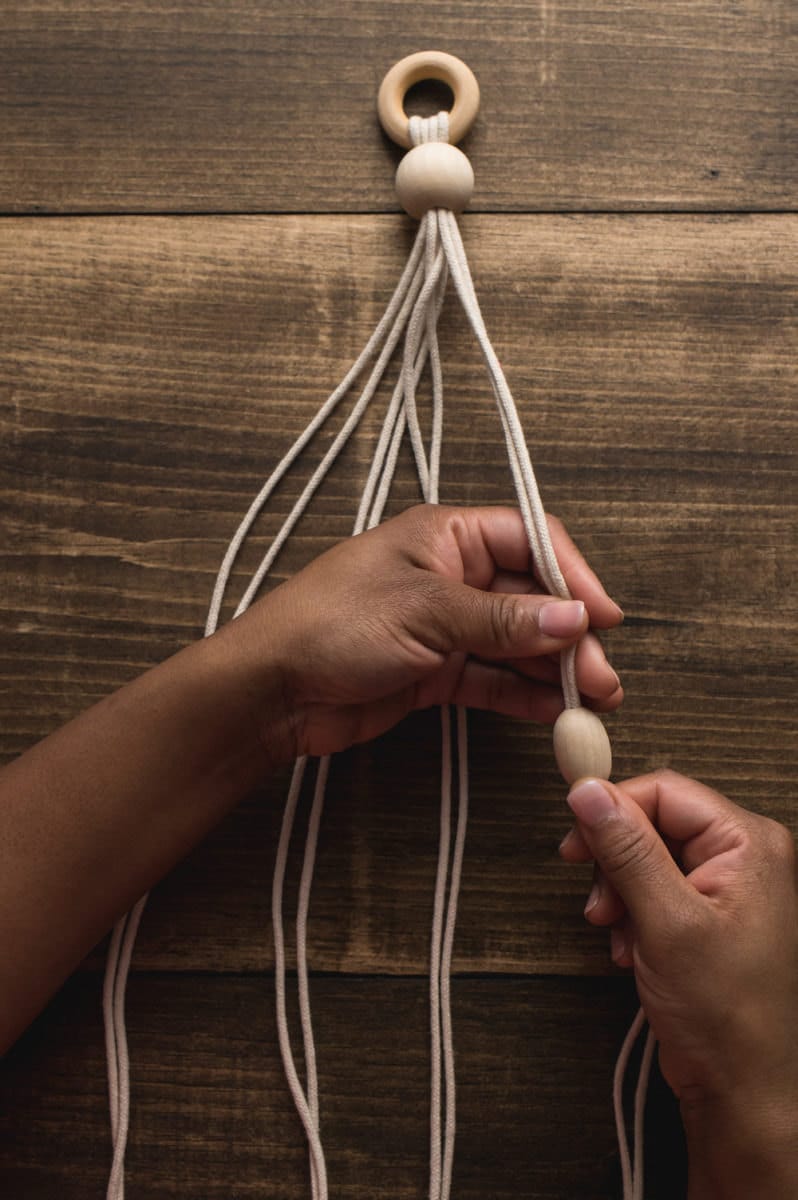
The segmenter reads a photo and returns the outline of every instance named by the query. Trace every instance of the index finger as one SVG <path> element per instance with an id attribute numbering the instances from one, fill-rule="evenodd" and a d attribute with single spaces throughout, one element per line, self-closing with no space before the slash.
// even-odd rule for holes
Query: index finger
<path id="1" fill-rule="evenodd" d="M 547 514 L 547 522 L 554 551 L 567 586 L 572 596 L 583 601 L 588 612 L 591 626 L 602 629 L 611 628 L 619 624 L 623 618 L 622 610 L 609 596 L 595 572 L 591 569 L 571 538 L 564 524 L 560 519 Z M 514 572 L 531 574 L 530 549 L 520 512 L 507 508 L 481 508 L 472 511 L 477 520 L 484 544 L 497 567 Z"/>
<path id="2" fill-rule="evenodd" d="M 709 860 L 739 848 L 750 839 L 756 827 L 763 819 L 739 806 L 720 793 L 692 779 L 669 770 L 664 770 L 625 781 L 618 786 L 641 807 L 663 837 L 671 842 L 685 870 L 690 872 Z"/>

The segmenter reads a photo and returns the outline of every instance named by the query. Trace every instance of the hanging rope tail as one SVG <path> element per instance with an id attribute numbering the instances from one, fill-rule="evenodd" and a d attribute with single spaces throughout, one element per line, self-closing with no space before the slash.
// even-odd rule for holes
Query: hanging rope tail
<path id="1" fill-rule="evenodd" d="M 207 637 L 217 629 L 235 563 L 249 533 L 272 494 L 305 449 L 357 385 L 361 387 L 340 426 L 247 584 L 233 614 L 237 617 L 250 606 L 312 498 L 378 396 L 388 366 L 401 353 L 398 375 L 384 410 L 372 460 L 354 519 L 353 536 L 380 523 L 388 500 L 403 439 L 407 432 L 424 501 L 439 503 L 444 391 L 437 327 L 450 277 L 484 357 L 507 449 L 509 466 L 537 577 L 551 594 L 567 600 L 569 593 L 557 559 L 516 405 L 485 327 L 455 214 L 467 204 L 474 176 L 467 159 L 448 139 L 459 140 L 477 114 L 478 85 L 466 66 L 450 56 L 434 53 L 405 59 L 387 75 L 380 92 L 380 117 L 388 133 L 410 149 L 397 171 L 397 191 L 404 207 L 420 221 L 407 263 L 384 312 L 358 358 L 263 484 L 228 545 L 215 581 L 205 627 Z M 433 895 L 430 946 L 430 1200 L 450 1200 L 456 1128 L 456 1093 L 451 1001 L 452 958 L 468 816 L 468 760 L 466 711 L 441 708 L 439 851 Z M 307 829 L 296 919 L 296 967 L 304 1083 L 293 1054 L 288 1020 L 284 888 L 289 851 L 308 762 L 302 757 L 296 762 L 287 796 L 275 862 L 272 892 L 276 1015 L 279 1047 L 289 1088 L 307 1139 L 312 1200 L 328 1200 L 328 1178 L 321 1136 L 319 1089 L 312 1022 L 308 940 L 308 914 L 330 759 L 319 760 Z M 106 1200 L 124 1200 L 124 1160 L 129 1114 L 129 1075 L 123 999 L 136 934 L 146 895 L 116 927 L 110 943 L 103 995 L 113 1159 Z M 655 1040 L 648 1034 L 635 1100 L 634 1162 L 630 1161 L 623 1111 L 623 1082 L 631 1051 L 644 1025 L 639 1013 L 622 1048 L 615 1077 L 614 1097 L 625 1200 L 643 1200 L 643 1106 Z M 427 77 L 443 78 L 455 93 L 454 109 L 426 119 L 405 116 L 401 105 L 409 83 Z M 595 720 L 605 738 L 601 722 L 580 707 L 573 649 L 561 654 L 561 679 L 566 712 Z M 424 421 L 417 405 L 418 383 L 427 370 L 431 381 L 431 413 Z M 452 796 L 455 760 L 458 798 L 452 831 Z"/>

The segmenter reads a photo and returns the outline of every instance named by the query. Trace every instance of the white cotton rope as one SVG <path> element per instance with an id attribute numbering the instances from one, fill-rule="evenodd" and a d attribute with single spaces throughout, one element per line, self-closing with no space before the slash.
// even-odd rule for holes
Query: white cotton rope
<path id="1" fill-rule="evenodd" d="M 437 326 L 449 275 L 483 353 L 503 429 L 510 468 L 536 572 L 547 592 L 567 600 L 570 595 L 556 557 L 518 412 L 483 321 L 456 218 L 445 208 L 424 213 L 408 261 L 383 315 L 354 364 L 266 480 L 241 521 L 223 557 L 213 589 L 204 635 L 215 633 L 234 564 L 248 534 L 276 487 L 369 365 L 373 364 L 353 405 L 249 581 L 233 614 L 236 618 L 251 605 L 279 553 L 375 397 L 387 367 L 404 337 L 400 373 L 386 408 L 354 522 L 353 536 L 380 523 L 386 505 L 405 431 L 410 441 L 423 499 L 438 504 L 443 423 L 443 385 Z M 451 1006 L 451 965 L 468 816 L 467 711 L 458 705 L 454 713 L 458 799 L 455 826 L 452 837 L 453 738 L 450 706 L 441 707 L 440 829 L 430 942 L 430 1155 L 429 1200 L 450 1200 L 456 1126 L 455 1072 Z M 283 895 L 289 848 L 308 760 L 304 756 L 295 763 L 284 811 L 275 861 L 272 892 L 277 1038 L 289 1088 L 307 1139 L 312 1200 L 328 1200 L 328 1179 L 320 1132 L 319 1084 L 312 1024 L 307 947 L 308 913 L 330 758 L 319 759 L 306 835 L 296 917 L 296 972 L 305 1079 L 304 1087 L 292 1052 L 287 1011 Z M 103 993 L 113 1158 L 106 1200 L 124 1200 L 124 1163 L 129 1117 L 129 1070 L 123 1001 L 136 933 L 146 899 L 145 895 L 115 927 L 109 947 Z M 655 1044 L 650 1034 L 646 1044 L 635 1101 L 634 1171 L 623 1122 L 622 1081 L 631 1051 L 643 1025 L 641 1012 L 630 1030 L 618 1060 L 613 1093 L 626 1200 L 642 1200 L 642 1121 L 646 1085 Z M 448 139 L 448 113 L 429 118 L 411 117 L 408 126 L 412 146 Z M 574 649 L 561 655 L 562 688 L 566 707 L 579 706 Z M 425 437 L 416 401 L 416 388 L 428 366 L 432 393 L 430 429 Z"/>
<path id="2" fill-rule="evenodd" d="M 649 1029 L 646 1036 L 634 1101 L 634 1150 L 632 1192 L 631 1200 L 644 1200 L 644 1114 L 650 1073 L 657 1044 L 653 1031 Z"/>
<path id="3" fill-rule="evenodd" d="M 626 1035 L 616 1062 L 613 1083 L 613 1106 L 622 1177 L 623 1200 L 644 1200 L 644 1112 L 648 1086 L 656 1045 L 656 1039 L 651 1028 L 647 1031 L 635 1090 L 633 1114 L 633 1160 L 630 1156 L 623 1102 L 624 1084 L 630 1058 L 634 1048 L 646 1024 L 645 1012 L 640 1007 Z"/>
<path id="4" fill-rule="evenodd" d="M 103 1011 L 107 1064 L 112 1142 L 112 1162 L 107 1189 L 107 1200 L 124 1200 L 124 1162 L 129 1124 L 130 1087 L 129 1082 L 129 1060 L 125 1016 L 125 994 L 134 944 L 141 917 L 147 898 L 146 893 L 114 927 L 108 952 L 103 990 Z"/>

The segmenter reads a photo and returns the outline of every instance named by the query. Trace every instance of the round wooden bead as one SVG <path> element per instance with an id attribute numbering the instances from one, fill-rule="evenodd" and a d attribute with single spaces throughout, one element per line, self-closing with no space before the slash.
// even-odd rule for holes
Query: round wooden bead
<path id="1" fill-rule="evenodd" d="M 412 216 L 420 219 L 430 208 L 444 208 L 458 213 L 466 206 L 471 197 L 474 184 L 473 170 L 467 157 L 456 147 L 448 143 L 430 142 L 415 147 L 406 154 L 399 165 L 396 176 L 396 190 L 400 205 Z"/>
<path id="2" fill-rule="evenodd" d="M 597 715 L 583 706 L 564 710 L 557 719 L 553 730 L 554 752 L 559 769 L 566 782 L 570 784 L 583 777 L 589 776 L 608 780 L 611 774 L 612 758 L 610 742 L 606 729 Z"/>

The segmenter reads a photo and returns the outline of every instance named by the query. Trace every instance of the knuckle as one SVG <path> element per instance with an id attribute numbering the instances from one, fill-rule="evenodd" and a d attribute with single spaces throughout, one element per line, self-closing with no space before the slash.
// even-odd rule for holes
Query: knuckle
<path id="1" fill-rule="evenodd" d="M 666 793 L 678 794 L 687 782 L 687 778 L 668 766 L 659 766 L 642 776 L 652 786 L 654 794 L 660 801 Z"/>
<path id="2" fill-rule="evenodd" d="M 467 525 L 464 512 L 451 506 L 441 506 L 423 502 L 406 511 L 397 520 L 405 521 L 402 531 L 403 550 L 410 561 L 415 565 L 445 576 L 457 576 L 459 572 L 460 547 L 466 540 L 464 531 Z"/>
<path id="3" fill-rule="evenodd" d="M 625 826 L 610 830 L 601 852 L 602 865 L 606 871 L 618 877 L 631 876 L 639 877 L 648 873 L 654 863 L 657 847 L 653 838 L 647 835 L 645 829 Z"/>
<path id="4" fill-rule="evenodd" d="M 547 513 L 547 523 L 552 534 L 561 534 L 566 532 L 566 527 L 563 521 L 560 517 L 553 514 Z"/>
<path id="5" fill-rule="evenodd" d="M 403 615 L 403 625 L 411 630 L 416 638 L 438 652 L 447 653 L 453 648 L 457 633 L 454 618 L 439 580 L 435 575 L 420 572 L 394 591 L 394 599 Z"/>
<path id="6" fill-rule="evenodd" d="M 418 524 L 419 523 L 423 524 L 430 520 L 438 510 L 435 506 L 425 502 L 420 502 L 405 510 L 401 515 L 399 519 Z"/>
<path id="7" fill-rule="evenodd" d="M 434 506 L 425 503 L 417 504 L 406 510 L 395 520 L 403 526 L 403 534 L 409 545 L 415 548 L 424 546 L 429 539 L 430 531 L 435 525 L 437 514 Z"/>
<path id="8" fill-rule="evenodd" d="M 690 952 L 695 948 L 700 948 L 705 946 L 707 938 L 707 923 L 705 915 L 699 907 L 686 904 L 680 904 L 672 909 L 669 915 L 668 930 L 668 940 L 673 950 Z"/>
<path id="9" fill-rule="evenodd" d="M 790 831 L 782 824 L 770 818 L 764 818 L 766 826 L 767 845 L 769 856 L 784 866 L 794 869 L 796 861 L 796 850 L 794 838 Z"/>
<path id="10" fill-rule="evenodd" d="M 514 597 L 509 595 L 503 595 L 496 598 L 496 602 L 490 606 L 490 616 L 493 639 L 500 650 L 513 650 L 518 647 L 521 640 L 525 625 L 524 617 Z"/>

